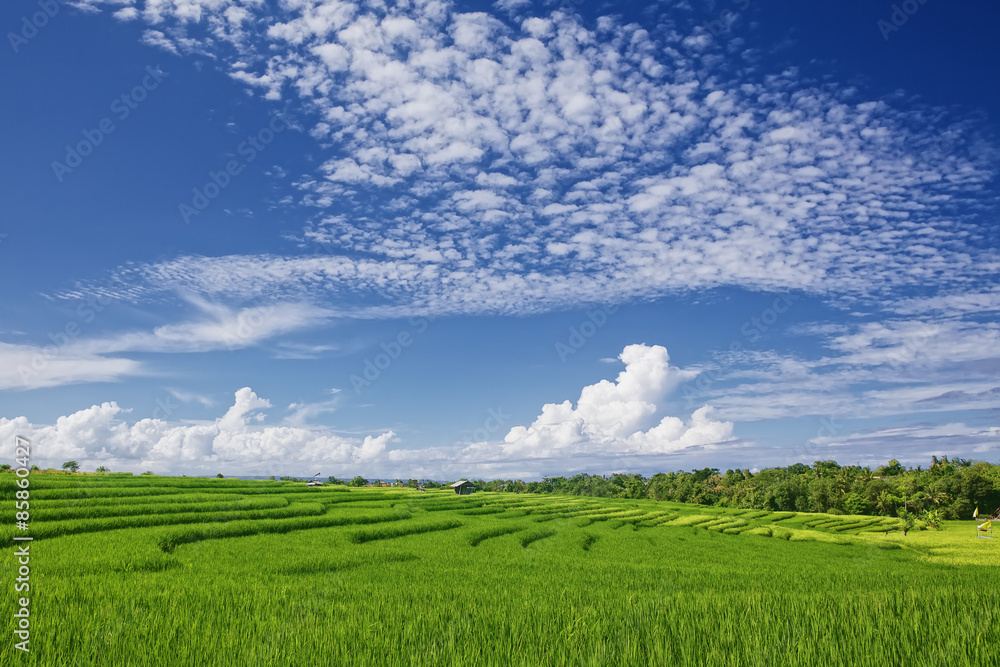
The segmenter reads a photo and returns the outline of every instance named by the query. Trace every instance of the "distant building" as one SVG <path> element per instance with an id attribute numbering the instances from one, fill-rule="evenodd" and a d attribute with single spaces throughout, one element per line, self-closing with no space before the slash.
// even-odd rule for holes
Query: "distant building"
<path id="1" fill-rule="evenodd" d="M 474 486 L 471 482 L 464 480 L 451 484 L 450 487 L 454 489 L 456 494 L 461 495 L 466 495 L 474 493 Z"/>

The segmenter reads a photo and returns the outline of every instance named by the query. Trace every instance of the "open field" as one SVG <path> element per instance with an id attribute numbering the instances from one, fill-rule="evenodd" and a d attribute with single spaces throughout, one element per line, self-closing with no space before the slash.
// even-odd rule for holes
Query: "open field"
<path id="1" fill-rule="evenodd" d="M 5 581 L 2 596 L 8 630 L 0 651 L 0 664 L 61 665 L 685 665 L 1000 665 L 1000 541 L 977 540 L 972 522 L 945 523 L 943 531 L 898 532 L 898 519 L 765 512 L 648 501 L 483 493 L 460 497 L 449 492 L 333 487 L 308 488 L 302 483 L 151 477 L 31 475 L 31 654 L 14 651 L 9 610 L 15 609 L 13 475 L 0 475 Z"/>

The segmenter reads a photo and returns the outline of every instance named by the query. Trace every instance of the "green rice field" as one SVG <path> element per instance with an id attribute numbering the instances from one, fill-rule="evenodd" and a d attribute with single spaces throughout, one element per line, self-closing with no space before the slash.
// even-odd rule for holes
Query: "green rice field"
<path id="1" fill-rule="evenodd" d="M 739 510 L 673 503 L 528 494 L 425 492 L 400 488 L 307 487 L 304 483 L 118 475 L 30 475 L 30 531 L 16 530 L 14 475 L 0 475 L 4 561 L 3 608 L 7 626 L 0 652 L 0 665 L 188 666 L 213 665 L 905 665 L 974 666 L 1000 664 L 1000 540 L 979 540 L 972 522 L 945 522 L 941 530 L 900 532 L 898 519 Z M 14 535 L 30 535 L 30 653 L 15 649 L 16 572 Z"/>

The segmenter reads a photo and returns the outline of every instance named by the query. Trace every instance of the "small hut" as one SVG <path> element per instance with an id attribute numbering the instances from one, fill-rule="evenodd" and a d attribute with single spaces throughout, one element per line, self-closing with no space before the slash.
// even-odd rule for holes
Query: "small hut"
<path id="1" fill-rule="evenodd" d="M 456 494 L 461 495 L 466 495 L 474 493 L 474 485 L 470 482 L 466 480 L 462 480 L 449 485 L 454 489 Z"/>

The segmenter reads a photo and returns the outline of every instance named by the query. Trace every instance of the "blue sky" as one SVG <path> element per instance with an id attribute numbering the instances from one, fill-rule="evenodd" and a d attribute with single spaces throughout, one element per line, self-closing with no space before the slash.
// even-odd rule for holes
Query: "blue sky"
<path id="1" fill-rule="evenodd" d="M 37 464 L 58 466 L 65 460 L 135 472 L 458 478 L 767 466 L 822 459 L 874 465 L 893 457 L 915 466 L 938 454 L 996 461 L 1000 450 L 1000 297 L 996 221 L 1000 50 L 994 42 L 997 8 L 951 3 L 645 3 L 251 2 L 216 0 L 43 2 L 8 2 L 1 11 L 4 146 L 0 232 L 0 454 L 11 459 L 15 434 L 33 438 Z"/>

